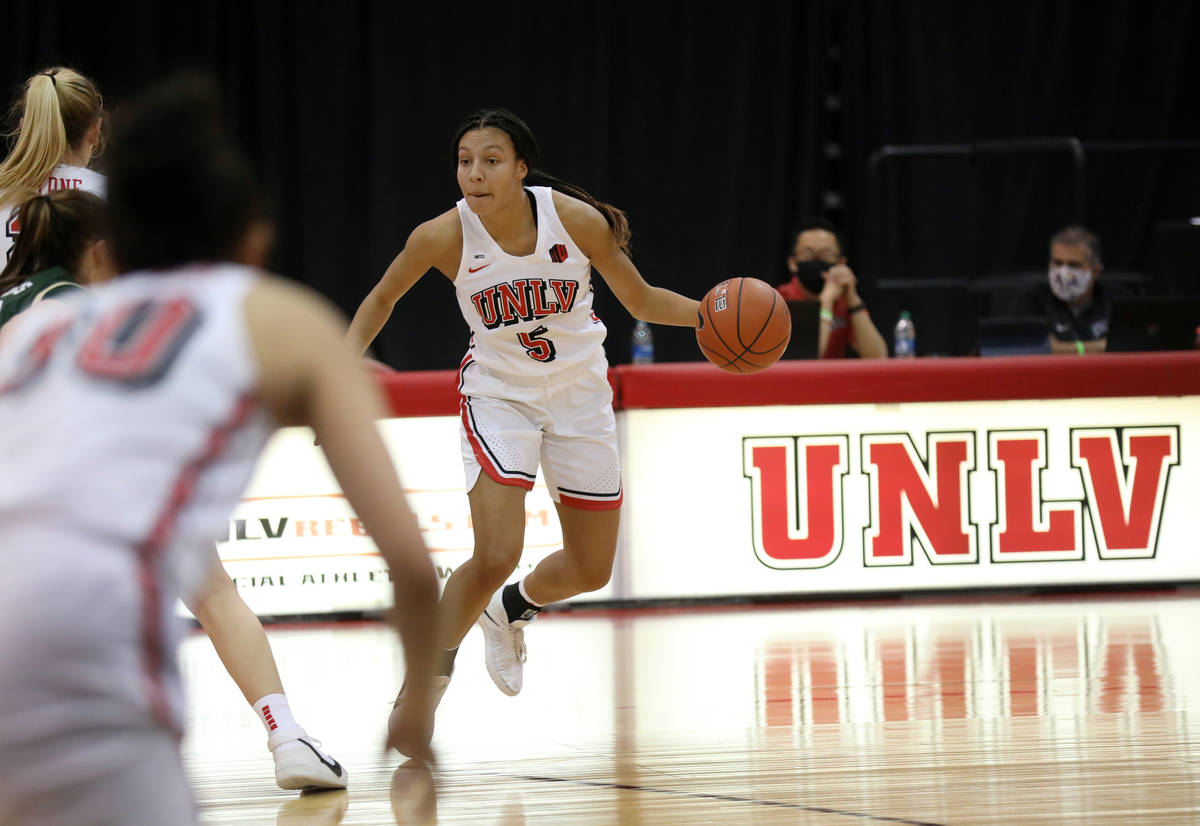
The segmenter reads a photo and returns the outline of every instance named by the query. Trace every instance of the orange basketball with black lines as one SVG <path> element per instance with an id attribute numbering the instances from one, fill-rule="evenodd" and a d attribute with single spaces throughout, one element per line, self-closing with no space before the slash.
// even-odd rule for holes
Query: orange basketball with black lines
<path id="1" fill-rule="evenodd" d="M 775 363 L 785 350 L 791 336 L 791 316 L 786 303 L 773 286 L 757 278 L 738 277 L 716 284 L 701 301 L 696 337 L 701 351 L 710 362 L 730 373 L 752 374 L 763 370 Z"/>

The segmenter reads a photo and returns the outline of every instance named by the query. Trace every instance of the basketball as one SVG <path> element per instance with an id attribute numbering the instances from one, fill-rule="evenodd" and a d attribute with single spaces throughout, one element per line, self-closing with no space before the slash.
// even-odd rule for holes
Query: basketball
<path id="1" fill-rule="evenodd" d="M 708 360 L 727 372 L 749 374 L 764 370 L 778 360 L 789 342 L 791 333 L 791 317 L 786 303 L 772 286 L 759 279 L 738 277 L 716 284 L 701 301 L 696 336 L 700 349 Z"/>

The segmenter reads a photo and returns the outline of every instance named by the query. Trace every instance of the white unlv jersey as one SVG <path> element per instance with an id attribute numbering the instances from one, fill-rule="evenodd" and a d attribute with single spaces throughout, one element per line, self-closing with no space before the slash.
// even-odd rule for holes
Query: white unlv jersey
<path id="1" fill-rule="evenodd" d="M 592 312 L 591 265 L 564 228 L 554 207 L 552 190 L 547 187 L 529 187 L 537 205 L 537 242 L 534 252 L 526 256 L 511 256 L 501 249 L 463 198 L 456 203 L 463 231 L 462 259 L 454 283 L 462 314 L 472 330 L 472 344 L 466 362 L 474 359 L 491 373 L 516 382 L 535 381 L 560 375 L 575 367 L 586 365 L 603 368 L 603 343 L 607 329 Z"/>
<path id="2" fill-rule="evenodd" d="M 24 698 L 29 706 L 53 704 L 53 692 L 76 699 L 19 726 L 29 738 L 48 736 L 88 714 L 133 725 L 150 719 L 178 728 L 179 682 L 175 661 L 175 601 L 195 587 L 247 484 L 258 455 L 273 427 L 254 398 L 258 372 L 244 317 L 244 298 L 256 276 L 244 267 L 196 265 L 165 274 L 139 273 L 26 312 L 0 334 L 0 569 L 0 660 L 10 663 L 25 658 L 34 672 L 54 661 L 55 684 L 32 686 L 19 665 L 0 668 L 0 743 L 23 732 L 6 730 L 22 717 L 23 692 L 48 696 Z M 46 638 L 27 642 L 30 627 L 45 629 Z"/>
<path id="3" fill-rule="evenodd" d="M 92 193 L 102 198 L 106 197 L 106 180 L 105 176 L 86 168 L 59 164 L 39 190 L 40 195 L 54 191 L 68 189 L 81 189 Z M 5 219 L 5 236 L 0 240 L 6 261 L 20 229 L 16 220 L 16 211 L 20 204 L 14 204 L 9 206 Z"/>

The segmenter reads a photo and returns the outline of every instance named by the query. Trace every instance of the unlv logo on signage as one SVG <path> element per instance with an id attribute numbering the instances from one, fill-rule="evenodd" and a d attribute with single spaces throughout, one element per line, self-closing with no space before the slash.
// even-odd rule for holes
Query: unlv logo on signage
<path id="1" fill-rule="evenodd" d="M 1078 501 L 1057 501 L 1044 499 L 1042 481 L 1047 469 L 1047 430 L 1025 431 L 988 431 L 988 467 L 996 474 L 997 518 L 991 529 L 992 561 L 1075 560 L 1084 558 L 1082 503 Z"/>
<path id="2" fill-rule="evenodd" d="M 1051 452 L 1054 443 L 1045 429 L 986 431 L 988 473 L 976 472 L 976 440 L 984 435 L 971 432 L 929 433 L 922 454 L 909 434 L 864 434 L 861 438 L 862 471 L 868 478 L 869 522 L 862 532 L 865 566 L 913 565 L 915 543 L 933 565 L 979 563 L 980 525 L 987 524 L 991 562 L 1067 561 L 1084 559 L 1086 528 L 1090 528 L 1098 559 L 1154 558 L 1171 467 L 1179 464 L 1179 425 L 1163 426 L 1072 428 L 1068 434 L 1069 457 L 1060 435 L 1056 462 Z M 849 474 L 848 436 L 745 437 L 743 474 L 750 479 L 754 550 L 761 562 L 773 568 L 818 568 L 834 562 L 844 540 L 842 478 Z M 972 514 L 971 478 L 993 479 L 996 505 L 990 514 Z M 1043 483 L 1054 473 L 1053 497 L 1046 496 Z M 991 510 L 977 497 L 976 510 Z"/>
<path id="3" fill-rule="evenodd" d="M 968 472 L 975 468 L 975 433 L 929 433 L 924 459 L 920 456 L 909 434 L 862 435 L 863 468 L 870 480 L 870 523 L 863 533 L 865 565 L 911 565 L 913 560 L 913 542 L 919 540 L 929 561 L 936 564 L 972 563 L 978 560 L 977 530 L 970 520 Z"/>
<path id="4" fill-rule="evenodd" d="M 1101 559 L 1124 558 L 1154 558 L 1170 467 L 1179 465 L 1179 425 L 1157 427 L 1095 428 L 1072 428 L 1071 433 L 1071 465 L 1081 471 L 1085 487 L 1089 516 Z"/>
<path id="5" fill-rule="evenodd" d="M 996 562 L 1084 558 L 1084 512 L 1085 508 L 1099 559 L 1154 558 L 1170 467 L 1178 465 L 1179 426 L 1074 429 L 1069 430 L 1070 464 L 1082 482 L 1082 500 L 1048 500 L 1043 497 L 1040 480 L 1047 468 L 1047 431 L 989 431 L 989 465 L 997 474 L 997 519 L 992 528 L 992 559 Z"/>
<path id="6" fill-rule="evenodd" d="M 834 436 L 743 438 L 744 475 L 751 480 L 753 542 L 756 555 L 766 566 L 780 568 L 819 568 L 832 563 L 841 551 L 843 540 L 842 478 L 848 473 L 848 436 Z"/>

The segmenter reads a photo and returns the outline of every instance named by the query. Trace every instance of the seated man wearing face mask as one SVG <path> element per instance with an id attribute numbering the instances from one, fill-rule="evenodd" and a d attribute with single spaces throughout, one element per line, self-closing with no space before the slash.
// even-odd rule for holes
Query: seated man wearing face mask
<path id="1" fill-rule="evenodd" d="M 820 358 L 841 358 L 846 356 L 848 346 L 864 358 L 885 358 L 889 355 L 886 343 L 873 323 L 857 290 L 857 280 L 852 270 L 847 266 L 840 237 L 835 228 L 826 222 L 813 222 L 802 226 L 794 235 L 793 249 L 786 262 L 792 279 L 776 287 L 787 300 L 821 301 L 817 352 Z"/>
<path id="2" fill-rule="evenodd" d="M 1086 353 L 1103 352 L 1106 348 L 1112 299 L 1099 280 L 1102 269 L 1100 241 L 1096 235 L 1082 226 L 1069 226 L 1059 231 L 1050 239 L 1050 257 L 1047 282 L 1021 295 L 1014 310 L 1017 315 L 1044 316 L 1047 321 L 1050 348 L 1055 353 Z"/>

